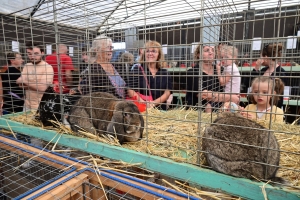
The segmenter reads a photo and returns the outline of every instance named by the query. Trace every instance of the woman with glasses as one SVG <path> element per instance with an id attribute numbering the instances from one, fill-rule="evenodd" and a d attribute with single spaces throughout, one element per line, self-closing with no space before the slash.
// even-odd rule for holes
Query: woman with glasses
<path id="1" fill-rule="evenodd" d="M 283 81 L 284 85 L 288 85 L 288 81 L 286 77 L 287 75 L 286 71 L 279 65 L 278 61 L 280 60 L 282 49 L 283 47 L 281 43 L 275 43 L 271 44 L 265 45 L 261 52 L 261 58 L 257 60 L 256 65 L 248 78 L 246 79 L 244 84 L 249 88 L 251 84 L 253 79 L 260 76 L 266 76 L 276 78 L 274 77 L 278 78 L 282 77 L 281 80 Z M 277 107 L 281 108 L 283 105 L 283 96 L 281 96 L 278 101 L 277 103 Z M 277 94 L 280 95 L 284 95 L 282 94 Z M 262 68 L 260 67 L 265 66 Z"/>
<path id="2" fill-rule="evenodd" d="M 79 86 L 79 90 L 81 94 L 86 95 L 93 92 L 105 92 L 110 93 L 119 98 L 125 98 L 125 81 L 121 77 L 115 68 L 110 62 L 112 57 L 113 51 L 112 40 L 108 37 L 104 35 L 99 35 L 101 36 L 96 37 L 92 43 L 92 46 L 89 52 L 89 59 L 90 67 L 85 69 L 81 74 L 81 80 Z"/>
<path id="3" fill-rule="evenodd" d="M 128 81 L 128 93 L 129 97 L 136 97 L 138 101 L 143 102 L 147 102 L 147 107 L 157 107 L 161 109 L 166 110 L 167 109 L 166 102 L 171 94 L 172 86 L 172 79 L 167 70 L 162 68 L 164 60 L 164 53 L 163 55 L 161 44 L 155 41 L 148 41 L 143 49 L 143 53 L 142 54 L 139 61 L 140 64 L 135 65 L 132 70 L 132 75 Z M 152 99 L 148 98 L 152 95 Z"/>

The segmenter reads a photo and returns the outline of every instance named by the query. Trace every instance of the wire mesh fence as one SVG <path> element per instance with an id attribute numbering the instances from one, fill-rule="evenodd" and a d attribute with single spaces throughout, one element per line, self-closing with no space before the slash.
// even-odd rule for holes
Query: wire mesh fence
<path id="1" fill-rule="evenodd" d="M 62 177 L 70 173 L 75 170 L 73 167 L 69 168 L 68 165 L 45 157 L 30 151 L 23 149 L 18 146 L 13 145 L 5 142 L 1 140 L 1 196 L 2 199 L 18 199 L 22 198 L 28 194 L 38 190 L 44 186 L 49 184 Z M 65 168 L 68 168 L 66 171 Z"/>
<path id="2" fill-rule="evenodd" d="M 193 0 L 185 1 L 101 1 L 89 0 L 81 1 L 45 0 L 37 4 L 20 2 L 18 9 L 7 4 L 0 9 L 1 15 L 0 54 L 3 112 L 3 120 L 12 120 L 35 127 L 50 129 L 77 137 L 97 141 L 132 150 L 194 165 L 200 168 L 207 168 L 233 176 L 266 181 L 271 180 L 279 184 L 288 185 L 299 190 L 299 139 L 299 75 L 300 71 L 299 48 L 300 25 L 299 12 L 300 0 L 228 1 Z M 111 199 L 126 198 L 131 199 L 129 194 L 106 188 L 106 194 L 111 193 Z M 93 191 L 99 191 L 99 186 L 84 182 L 80 193 L 84 194 L 83 188 Z M 33 140 L 32 144 L 42 146 L 40 141 L 31 136 Z M 20 127 L 11 127 L 17 132 L 23 133 Z M 67 147 L 59 147 L 61 151 L 69 152 Z M 85 156 L 85 153 L 79 153 L 75 157 Z M 70 151 L 72 156 L 77 153 Z"/>
<path id="3" fill-rule="evenodd" d="M 104 199 L 157 199 L 161 198 L 166 199 L 198 199 L 202 196 L 231 197 L 230 195 L 209 190 L 197 189 L 202 192 L 199 197 L 195 191 L 196 187 L 189 189 L 189 184 L 182 182 L 177 182 L 178 186 L 181 190 L 174 190 L 176 179 L 172 179 L 168 177 L 140 168 L 138 163 L 134 163 L 128 164 L 89 154 L 83 155 L 80 150 L 73 149 L 70 154 L 71 158 L 50 147 L 41 152 L 40 148 L 7 136 L 1 135 L 0 140 L 4 145 L 1 151 L 1 191 L 1 198 L 6 199 Z M 25 153 L 35 154 L 39 152 L 38 161 L 31 162 L 27 167 L 21 164 L 31 157 L 24 157 Z M 59 169 L 56 168 L 58 164 L 63 162 L 67 164 Z M 43 163 L 38 163 L 42 160 L 47 160 Z"/>

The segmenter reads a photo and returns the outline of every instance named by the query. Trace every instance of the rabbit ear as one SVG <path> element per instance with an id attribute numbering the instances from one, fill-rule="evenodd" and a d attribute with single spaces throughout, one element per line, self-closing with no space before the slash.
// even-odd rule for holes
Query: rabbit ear
<path id="1" fill-rule="evenodd" d="M 108 125 L 107 128 L 107 132 L 113 135 L 116 135 L 119 141 L 121 145 L 125 140 L 124 135 L 126 134 L 124 126 L 125 126 L 125 122 L 124 115 L 127 115 L 122 111 L 124 110 L 115 110 L 112 117 L 111 121 Z"/>
<path id="2" fill-rule="evenodd" d="M 139 117 L 141 122 L 140 133 L 140 138 L 141 140 L 143 136 L 144 124 L 144 120 L 142 115 L 140 113 Z"/>

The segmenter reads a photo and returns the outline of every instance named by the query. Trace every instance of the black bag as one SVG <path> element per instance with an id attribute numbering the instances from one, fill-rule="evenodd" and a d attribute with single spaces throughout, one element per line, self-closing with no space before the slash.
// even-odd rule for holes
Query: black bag
<path id="1" fill-rule="evenodd" d="M 78 100 L 81 97 L 77 94 L 78 95 L 70 95 L 62 94 L 62 98 L 63 114 L 61 108 L 61 103 L 60 94 L 56 93 L 54 89 L 54 88 L 49 86 L 44 93 L 38 108 L 37 112 L 36 119 L 42 122 L 44 126 L 48 126 L 55 125 L 48 120 L 51 120 L 61 122 L 62 122 L 62 114 L 65 116 L 63 117 L 67 116 L 74 102 Z"/>

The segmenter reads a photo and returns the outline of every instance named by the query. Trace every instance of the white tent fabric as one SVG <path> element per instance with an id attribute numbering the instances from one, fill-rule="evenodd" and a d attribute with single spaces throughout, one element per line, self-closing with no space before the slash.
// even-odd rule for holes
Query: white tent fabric
<path id="1" fill-rule="evenodd" d="M 18 15 L 25 15 L 25 16 L 32 12 L 32 11 L 35 5 L 36 6 L 39 1 L 40 0 L 34 0 L 30 1 L 24 0 L 13 0 L 15 1 L 7 0 L 0 0 L 0 13 L 7 14 L 15 13 Z"/>
<path id="2" fill-rule="evenodd" d="M 13 13 L 19 16 L 29 17 L 36 6 L 39 2 L 43 2 L 33 16 L 34 19 L 42 20 L 52 22 L 56 19 L 58 23 L 73 26 L 80 28 L 87 28 L 93 30 L 97 30 L 101 31 L 134 27 L 155 24 L 159 24 L 184 20 L 197 19 L 201 18 L 202 14 L 206 16 L 212 17 L 230 13 L 236 13 L 248 9 L 249 0 L 146 0 L 142 1 L 130 0 L 49 0 L 44 1 L 34 0 L 30 1 L 26 0 L 13 0 L 0 0 L 1 4 L 0 13 L 9 14 Z M 256 10 L 279 7 L 278 0 L 251 0 L 251 8 Z M 281 0 L 281 7 L 291 6 L 300 4 L 300 0 Z"/>

